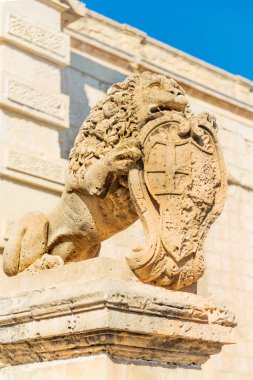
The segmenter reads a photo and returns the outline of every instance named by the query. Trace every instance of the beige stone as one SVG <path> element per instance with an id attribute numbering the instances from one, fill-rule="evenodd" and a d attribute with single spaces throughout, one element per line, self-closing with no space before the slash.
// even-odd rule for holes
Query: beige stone
<path id="1" fill-rule="evenodd" d="M 62 123 L 60 119 L 32 109 L 25 99 L 14 94 L 17 101 L 25 101 L 22 107 L 13 101 L 6 101 L 8 87 L 3 80 L 1 88 L 4 101 L 0 106 L 0 199 L 4 200 L 0 205 L 0 251 L 6 245 L 12 225 L 28 211 L 40 211 L 47 214 L 56 206 L 63 190 L 64 174 L 69 151 L 81 124 L 94 105 L 105 95 L 110 85 L 123 80 L 133 72 L 152 71 L 175 79 L 185 89 L 194 114 L 205 112 L 215 115 L 219 124 L 219 137 L 228 173 L 228 195 L 224 211 L 210 229 L 203 249 L 205 260 L 205 274 L 198 282 L 198 293 L 225 304 L 234 311 L 238 321 L 236 345 L 225 346 L 218 355 L 213 355 L 200 370 L 160 368 L 157 364 L 142 371 L 139 364 L 124 367 L 116 378 L 130 377 L 130 367 L 138 378 L 155 377 L 183 379 L 226 380 L 251 380 L 253 371 L 253 327 L 252 320 L 253 298 L 252 266 L 253 230 L 252 216 L 253 212 L 253 169 L 252 165 L 253 153 L 253 81 L 229 73 L 162 43 L 129 26 L 123 25 L 87 9 L 81 18 L 74 10 L 70 11 L 66 0 L 18 0 L 0 2 L 0 36 L 0 76 L 18 79 L 19 83 L 25 84 L 31 98 L 33 94 L 51 94 L 53 99 L 64 100 L 66 94 L 70 99 L 69 105 L 65 108 L 67 124 Z M 36 43 L 36 34 L 29 42 L 8 34 L 7 14 L 18 14 L 19 25 L 32 25 L 35 31 L 41 30 L 59 33 L 66 42 L 70 37 L 71 49 L 65 53 L 71 57 L 69 62 L 52 51 L 49 43 L 40 48 Z M 124 260 L 126 254 L 132 247 L 143 246 L 144 240 L 142 226 L 139 220 L 128 228 L 103 242 L 99 256 Z M 53 379 L 73 376 L 75 363 L 55 362 L 11 367 L 2 372 L 0 378 L 21 379 L 21 374 L 30 380 L 36 376 L 43 379 L 50 375 Z M 85 365 L 79 363 L 78 377 L 82 378 Z M 98 364 L 91 363 L 88 368 L 97 368 Z M 5 275 L 0 272 L 1 282 Z M 38 99 L 33 104 L 40 106 Z M 106 371 L 107 366 L 103 366 L 102 371 Z M 117 366 L 123 368 L 122 363 Z"/>
<path id="2" fill-rule="evenodd" d="M 100 248 L 100 243 L 135 222 L 138 214 L 145 227 L 148 242 L 146 250 L 141 250 L 128 258 L 130 266 L 142 281 L 175 289 L 179 289 L 196 282 L 203 273 L 203 263 L 202 248 L 203 240 L 209 228 L 221 211 L 224 203 L 226 186 L 226 177 L 223 161 L 217 140 L 215 119 L 206 113 L 194 117 L 188 106 L 184 91 L 175 81 L 159 75 L 146 72 L 131 76 L 121 83 L 117 83 L 109 89 L 107 97 L 96 105 L 82 125 L 70 154 L 70 159 L 66 182 L 66 189 L 57 208 L 47 217 L 48 229 L 44 230 L 37 222 L 37 214 L 31 215 L 17 224 L 4 251 L 4 270 L 6 274 L 13 275 L 25 269 L 45 253 L 60 257 L 64 262 L 77 261 L 96 256 Z M 44 258 L 42 267 L 46 268 L 45 261 L 51 267 L 49 255 Z M 43 245 L 43 252 L 38 247 L 38 242 Z M 39 269 L 38 261 L 34 268 Z"/>
<path id="3" fill-rule="evenodd" d="M 1 380 L 32 380 L 30 379 L 43 380 L 46 378 L 48 380 L 75 380 L 79 379 L 108 380 L 116 379 L 125 380 L 134 380 L 139 379 L 152 380 L 156 379 L 163 380 L 203 380 L 203 374 L 199 367 L 192 365 L 190 366 L 170 364 L 158 367 L 158 363 L 154 361 L 148 363 L 144 361 L 139 361 L 133 362 L 114 360 L 104 354 L 99 355 L 81 358 L 40 363 L 14 366 L 0 370 Z"/>
<path id="4" fill-rule="evenodd" d="M 62 192 L 63 188 L 66 159 L 62 156 L 59 141 L 60 130 L 69 128 L 69 96 L 62 91 L 62 68 L 69 64 L 70 52 L 69 37 L 62 29 L 61 11 L 69 8 L 57 0 L 58 7 L 52 6 L 53 3 L 33 0 L 23 1 L 5 1 L 0 4 L 0 145 L 0 176 L 1 180 L 0 197 L 6 200 L 0 204 L 0 246 L 2 250 L 9 236 L 10 226 L 27 211 L 27 202 L 29 198 L 29 211 L 37 210 L 47 212 L 55 206 L 57 199 Z"/>
<path id="5" fill-rule="evenodd" d="M 176 292 L 141 283 L 130 270 L 125 262 L 104 258 L 95 258 L 79 263 L 73 263 L 38 273 L 21 273 L 13 279 L 7 279 L 1 283 L 0 290 L 2 295 L 0 301 L 1 309 L 0 328 L 0 359 L 4 365 L 11 365 L 63 359 L 106 353 L 111 357 L 123 360 L 154 360 L 161 366 L 168 363 L 201 365 L 212 355 L 219 352 L 223 345 L 234 342 L 231 333 L 235 325 L 234 316 L 223 307 L 215 304 L 210 300 L 190 293 Z"/>
<path id="6" fill-rule="evenodd" d="M 48 224 L 48 220 L 43 214 L 39 213 L 32 214 L 27 214 L 22 220 L 19 225 L 14 227 L 16 230 L 12 233 L 17 236 L 17 239 L 10 239 L 8 244 L 8 248 L 5 252 L 5 257 L 3 265 L 4 270 L 6 274 L 11 275 L 15 274 L 18 270 L 22 271 L 36 260 L 42 257 L 45 253 L 47 248 L 45 242 L 45 237 L 47 236 Z M 32 240 L 33 244 L 29 244 Z M 21 246 L 19 244 L 21 240 Z M 23 268 L 22 265 L 26 265 Z M 36 256 L 34 257 L 35 252 Z"/>
<path id="7" fill-rule="evenodd" d="M 134 205 L 144 226 L 147 240 L 146 249 L 135 249 L 135 254 L 127 258 L 130 266 L 138 276 L 145 282 L 177 289 L 190 285 L 198 280 L 204 272 L 204 261 L 202 253 L 202 247 L 205 235 L 223 208 L 226 192 L 227 180 L 223 160 L 217 138 L 217 126 L 213 117 L 205 113 L 188 118 L 184 115 L 172 111 L 157 119 L 148 122 L 141 131 L 139 138 L 143 147 L 144 158 L 143 169 L 135 168 L 130 170 L 129 177 L 129 185 Z"/>

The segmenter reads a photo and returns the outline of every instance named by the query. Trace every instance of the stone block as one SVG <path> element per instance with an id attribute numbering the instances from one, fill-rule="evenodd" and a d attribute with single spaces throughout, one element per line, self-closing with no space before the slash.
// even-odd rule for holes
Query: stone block
<path id="1" fill-rule="evenodd" d="M 214 304 L 211 300 L 186 292 L 177 292 L 141 283 L 130 270 L 125 262 L 106 258 L 97 258 L 78 263 L 74 263 L 37 273 L 22 273 L 14 278 L 2 280 L 0 288 L 0 359 L 3 365 L 11 365 L 69 359 L 105 353 L 113 359 L 133 361 L 138 360 L 157 362 L 160 367 L 170 363 L 185 365 L 201 365 L 212 355 L 218 353 L 224 344 L 233 343 L 231 333 L 235 325 L 234 316 L 223 307 Z"/>

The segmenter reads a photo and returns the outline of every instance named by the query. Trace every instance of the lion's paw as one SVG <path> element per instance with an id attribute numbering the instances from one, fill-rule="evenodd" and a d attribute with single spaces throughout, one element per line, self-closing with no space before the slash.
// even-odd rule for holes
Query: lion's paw
<path id="1" fill-rule="evenodd" d="M 39 272 L 47 269 L 51 269 L 56 267 L 64 265 L 64 263 L 63 259 L 59 256 L 55 256 L 47 254 L 45 254 L 40 258 L 38 259 L 26 269 L 21 273 L 30 273 Z"/>

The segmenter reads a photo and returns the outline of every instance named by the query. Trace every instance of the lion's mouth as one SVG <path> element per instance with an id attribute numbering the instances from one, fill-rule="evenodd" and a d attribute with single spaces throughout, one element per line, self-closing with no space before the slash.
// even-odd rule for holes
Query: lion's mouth
<path id="1" fill-rule="evenodd" d="M 184 110 L 186 106 L 185 104 L 171 103 L 168 105 L 164 105 L 154 106 L 150 107 L 149 112 L 153 114 L 165 111 L 170 111 L 174 110 L 178 111 L 182 111 Z"/>
<path id="2" fill-rule="evenodd" d="M 172 108 L 167 106 L 162 106 L 163 105 L 159 106 L 156 106 L 152 107 L 149 109 L 150 113 L 155 113 L 163 111 L 167 111 L 165 110 L 169 111 L 173 109 Z"/>

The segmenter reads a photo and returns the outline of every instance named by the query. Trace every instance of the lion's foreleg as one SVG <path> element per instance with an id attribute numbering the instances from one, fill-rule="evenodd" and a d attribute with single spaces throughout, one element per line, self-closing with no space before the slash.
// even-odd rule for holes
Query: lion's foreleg
<path id="1" fill-rule="evenodd" d="M 142 153 L 140 149 L 140 142 L 135 138 L 131 137 L 121 142 L 117 145 L 105 156 L 92 163 L 88 168 L 80 167 L 79 171 L 75 174 L 69 174 L 66 187 L 67 192 L 75 191 L 79 191 L 90 196 L 95 196 L 103 198 L 107 195 L 111 184 L 114 178 L 126 175 L 131 167 L 142 157 Z"/>
<path id="2" fill-rule="evenodd" d="M 55 210 L 48 216 L 49 222 L 48 247 L 48 253 L 55 256 L 59 256 L 66 262 L 83 260 L 87 258 L 94 257 L 98 251 L 99 246 L 101 241 L 99 237 L 93 216 L 86 204 L 84 199 L 86 196 L 76 192 L 69 193 L 65 191 Z"/>
<path id="3" fill-rule="evenodd" d="M 66 188 L 67 192 L 79 191 L 87 195 L 96 196 L 101 198 L 105 197 L 109 189 L 111 183 L 113 179 L 113 173 L 111 169 L 107 158 L 104 158 L 97 161 L 90 167 L 86 169 L 85 168 L 81 168 L 76 176 L 69 174 L 67 178 Z"/>

